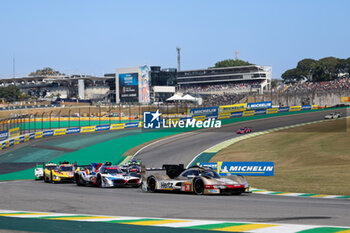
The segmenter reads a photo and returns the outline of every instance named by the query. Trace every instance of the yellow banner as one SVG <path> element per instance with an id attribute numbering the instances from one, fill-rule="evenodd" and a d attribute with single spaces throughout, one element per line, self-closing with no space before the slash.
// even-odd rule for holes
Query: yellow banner
<path id="1" fill-rule="evenodd" d="M 40 138 L 44 137 L 43 136 L 43 132 L 36 132 L 35 135 L 35 139 Z"/>
<path id="2" fill-rule="evenodd" d="M 222 114 L 223 115 L 219 115 L 218 118 L 219 119 L 225 119 L 230 118 L 230 115 Z"/>
<path id="3" fill-rule="evenodd" d="M 20 130 L 18 126 L 17 128 L 13 128 L 8 130 L 8 137 L 11 138 L 15 137 L 20 136 Z"/>
<path id="4" fill-rule="evenodd" d="M 205 116 L 194 116 L 193 119 L 195 119 L 197 121 L 205 121 Z"/>
<path id="5" fill-rule="evenodd" d="M 82 127 L 81 130 L 82 134 L 84 132 L 95 132 L 95 126 L 84 126 L 86 127 Z"/>
<path id="6" fill-rule="evenodd" d="M 253 116 L 255 114 L 255 110 L 252 110 L 248 111 L 244 111 L 243 113 L 243 117 L 248 116 Z"/>
<path id="7" fill-rule="evenodd" d="M 228 113 L 242 111 L 246 110 L 247 104 L 248 103 L 241 103 L 243 104 L 227 105 L 223 106 L 219 106 L 219 113 Z"/>
<path id="8" fill-rule="evenodd" d="M 15 146 L 16 145 L 20 143 L 20 142 L 19 138 L 15 138 L 14 141 Z"/>
<path id="9" fill-rule="evenodd" d="M 290 110 L 288 111 L 300 111 L 301 110 L 301 106 L 290 106 Z"/>
<path id="10" fill-rule="evenodd" d="M 28 141 L 30 137 L 29 135 L 25 135 L 24 138 L 24 142 Z"/>
<path id="11" fill-rule="evenodd" d="M 319 106 L 317 105 L 312 105 L 312 108 L 310 109 L 318 109 Z"/>
<path id="12" fill-rule="evenodd" d="M 124 129 L 125 125 L 126 124 L 122 123 L 120 124 L 111 124 L 110 129 L 111 130 Z"/>
<path id="13" fill-rule="evenodd" d="M 266 109 L 266 114 L 269 114 L 278 113 L 278 108 L 269 108 L 271 109 Z"/>
<path id="14" fill-rule="evenodd" d="M 53 133 L 54 136 L 59 135 L 65 135 L 66 133 L 66 129 L 57 129 L 55 130 L 54 131 L 54 135 Z"/>
<path id="15" fill-rule="evenodd" d="M 342 103 L 349 102 L 350 102 L 350 97 L 341 97 L 341 101 Z"/>

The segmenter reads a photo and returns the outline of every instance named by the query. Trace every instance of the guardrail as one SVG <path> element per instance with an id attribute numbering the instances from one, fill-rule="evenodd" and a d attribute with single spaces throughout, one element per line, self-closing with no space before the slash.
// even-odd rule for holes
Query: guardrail
<path id="1" fill-rule="evenodd" d="M 32 140 L 46 137 L 64 135 L 83 133 L 98 132 L 103 131 L 114 130 L 118 130 L 130 128 L 138 128 L 143 126 L 142 122 L 132 122 L 128 123 L 125 123 L 102 125 L 87 126 L 70 128 L 66 128 L 47 130 L 30 133 L 13 137 L 0 142 L 0 150 L 3 150 L 9 147 L 22 143 Z"/>

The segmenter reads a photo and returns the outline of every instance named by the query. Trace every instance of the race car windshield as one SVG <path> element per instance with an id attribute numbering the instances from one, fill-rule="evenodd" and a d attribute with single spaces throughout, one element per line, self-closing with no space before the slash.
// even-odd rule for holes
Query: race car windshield
<path id="1" fill-rule="evenodd" d="M 51 170 L 56 168 L 58 166 L 45 166 L 46 169 Z"/>
<path id="2" fill-rule="evenodd" d="M 205 176 L 215 178 L 220 178 L 220 176 L 214 171 L 201 171 L 200 174 L 200 176 Z"/>
<path id="3" fill-rule="evenodd" d="M 69 166 L 62 166 L 64 167 L 60 167 L 60 171 L 73 171 L 73 167 Z"/>
<path id="4" fill-rule="evenodd" d="M 103 171 L 100 172 L 104 173 L 115 174 L 119 174 L 123 172 L 118 168 L 110 168 L 108 167 L 101 170 Z"/>

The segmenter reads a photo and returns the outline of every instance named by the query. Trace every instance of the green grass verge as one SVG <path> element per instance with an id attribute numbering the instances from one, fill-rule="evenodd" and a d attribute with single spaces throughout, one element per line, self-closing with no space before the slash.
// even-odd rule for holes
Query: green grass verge
<path id="1" fill-rule="evenodd" d="M 212 162 L 221 161 L 274 161 L 275 165 L 275 175 L 272 177 L 247 177 L 248 181 L 253 187 L 271 190 L 287 192 L 314 193 L 325 194 L 350 195 L 350 173 L 348 172 L 350 165 L 350 158 L 349 127 L 350 119 L 341 119 L 339 120 L 314 124 L 290 129 L 259 136 L 236 143 L 216 154 L 211 160 Z"/>

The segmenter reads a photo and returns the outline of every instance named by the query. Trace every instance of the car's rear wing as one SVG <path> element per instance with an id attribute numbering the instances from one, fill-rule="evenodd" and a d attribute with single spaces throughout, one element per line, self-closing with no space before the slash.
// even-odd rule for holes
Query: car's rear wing
<path id="1" fill-rule="evenodd" d="M 168 176 L 171 178 L 174 178 L 181 174 L 185 169 L 184 166 L 184 164 L 165 164 L 160 168 L 146 168 L 145 165 L 142 165 L 141 168 L 141 175 L 144 179 L 153 173 L 158 172 L 163 172 Z"/>

